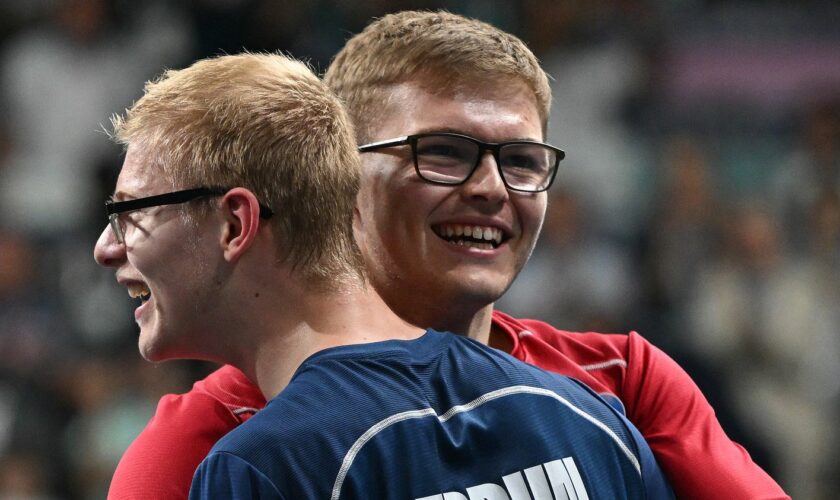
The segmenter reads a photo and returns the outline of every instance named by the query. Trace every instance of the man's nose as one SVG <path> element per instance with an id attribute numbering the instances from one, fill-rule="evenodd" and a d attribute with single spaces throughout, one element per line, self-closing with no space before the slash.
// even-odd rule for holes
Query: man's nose
<path id="1" fill-rule="evenodd" d="M 126 248 L 124 244 L 118 242 L 110 225 L 106 225 L 99 237 L 94 248 L 94 259 L 100 265 L 106 267 L 117 267 L 125 260 L 126 252 Z"/>
<path id="2" fill-rule="evenodd" d="M 482 156 L 478 166 L 471 176 L 462 187 L 462 192 L 471 199 L 480 199 L 492 203 L 498 203 L 505 200 L 510 196 L 501 176 L 501 173 L 494 155 L 489 152 L 485 152 Z"/>

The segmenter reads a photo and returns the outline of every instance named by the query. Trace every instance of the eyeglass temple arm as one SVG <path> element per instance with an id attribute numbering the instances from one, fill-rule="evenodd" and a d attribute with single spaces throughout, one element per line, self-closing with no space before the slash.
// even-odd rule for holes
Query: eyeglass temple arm
<path id="1" fill-rule="evenodd" d="M 398 138 L 390 139 L 367 144 L 358 147 L 358 152 L 364 152 L 371 151 L 377 149 L 384 148 L 401 145 L 404 145 L 408 143 L 408 136 L 404 136 Z"/>

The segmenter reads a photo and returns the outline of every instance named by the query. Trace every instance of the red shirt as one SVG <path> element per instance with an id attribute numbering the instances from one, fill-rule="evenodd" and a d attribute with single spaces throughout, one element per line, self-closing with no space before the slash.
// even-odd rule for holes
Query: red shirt
<path id="1" fill-rule="evenodd" d="M 693 381 L 672 359 L 634 332 L 627 335 L 565 332 L 539 321 L 514 319 L 504 313 L 493 312 L 493 324 L 508 333 L 513 343 L 512 355 L 542 368 L 576 378 L 607 397 L 617 397 L 623 405 L 629 418 L 644 435 L 679 498 L 707 498 L 770 499 L 789 498 L 768 474 L 756 465 L 742 447 L 729 439 L 720 426 L 711 407 Z M 256 409 L 265 406 L 265 400 L 257 388 L 239 370 L 226 366 L 211 374 L 185 395 L 168 395 L 161 399 L 154 417 L 122 457 L 111 484 L 109 499 L 186 498 L 194 471 L 216 441 L 247 418 Z"/>
<path id="2" fill-rule="evenodd" d="M 246 420 L 257 411 L 265 406 L 266 402 L 260 390 L 239 370 L 231 366 L 224 366 L 197 383 L 185 394 L 164 396 L 159 402 L 155 415 L 122 456 L 111 482 L 108 498 L 138 500 L 187 499 L 194 471 L 219 439 Z"/>

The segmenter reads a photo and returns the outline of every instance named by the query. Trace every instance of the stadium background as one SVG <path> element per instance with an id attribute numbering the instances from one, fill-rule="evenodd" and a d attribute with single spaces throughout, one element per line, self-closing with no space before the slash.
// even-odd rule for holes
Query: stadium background
<path id="1" fill-rule="evenodd" d="M 127 0 L 4 0 L 0 6 L 0 498 L 102 498 L 121 452 L 149 418 L 161 393 L 185 390 L 212 367 L 197 362 L 147 363 L 137 354 L 131 300 L 92 259 L 92 245 L 105 223 L 102 200 L 112 191 L 121 152 L 104 134 L 110 114 L 121 111 L 140 95 L 143 83 L 166 67 L 180 68 L 197 58 L 243 50 L 280 50 L 305 59 L 322 72 L 343 42 L 376 15 L 408 8 L 443 8 L 486 20 L 525 39 L 552 75 L 555 101 L 548 139 L 568 152 L 552 191 L 545 231 L 534 257 L 499 308 L 520 315 L 537 317 L 569 330 L 639 331 L 682 363 L 712 401 L 726 430 L 797 499 L 829 499 L 840 495 L 840 443 L 837 426 L 840 403 L 840 5 L 829 1 L 575 0 L 306 1 L 252 0 L 133 1 Z"/>

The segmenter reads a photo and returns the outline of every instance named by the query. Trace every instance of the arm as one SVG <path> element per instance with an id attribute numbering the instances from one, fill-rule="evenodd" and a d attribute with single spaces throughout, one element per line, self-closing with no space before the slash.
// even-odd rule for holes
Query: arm
<path id="1" fill-rule="evenodd" d="M 720 425 L 711 406 L 685 371 L 663 352 L 634 332 L 628 338 L 627 369 L 622 386 L 621 398 L 626 406 L 628 417 L 641 431 L 680 498 L 758 498 L 771 499 L 789 498 L 772 478 L 754 463 L 745 449 L 729 439 Z"/>

